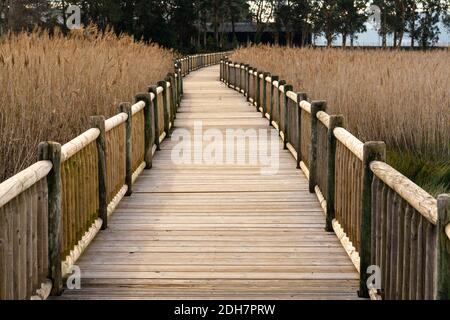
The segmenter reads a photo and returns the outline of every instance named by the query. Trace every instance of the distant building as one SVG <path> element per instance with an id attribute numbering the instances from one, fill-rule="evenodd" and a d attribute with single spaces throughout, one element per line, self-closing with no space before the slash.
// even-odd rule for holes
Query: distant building
<path id="1" fill-rule="evenodd" d="M 311 34 L 295 31 L 291 29 L 287 29 L 283 27 L 278 32 L 273 24 L 267 24 L 263 26 L 259 33 L 259 42 L 257 38 L 258 34 L 258 26 L 256 22 L 239 22 L 234 24 L 236 39 L 239 44 L 243 44 L 256 43 L 288 45 L 300 46 L 303 44 L 310 44 L 312 40 Z M 206 23 L 206 30 L 202 27 L 199 28 L 201 34 L 206 38 L 212 37 L 213 38 L 218 34 L 221 43 L 226 47 L 230 47 L 233 42 L 233 30 L 232 23 L 228 22 L 222 24 L 215 30 L 212 23 Z"/>

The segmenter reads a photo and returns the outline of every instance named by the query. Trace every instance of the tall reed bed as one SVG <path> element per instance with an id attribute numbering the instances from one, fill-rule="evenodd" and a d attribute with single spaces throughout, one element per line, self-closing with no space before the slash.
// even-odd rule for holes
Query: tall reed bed
<path id="1" fill-rule="evenodd" d="M 0 39 L 0 182 L 36 161 L 37 146 L 40 141 L 51 140 L 63 143 L 75 137 L 90 126 L 89 117 L 93 115 L 104 115 L 108 117 L 117 113 L 117 107 L 120 102 L 132 101 L 135 94 L 162 79 L 172 69 L 173 53 L 154 44 L 149 45 L 136 41 L 127 36 L 116 36 L 113 32 L 99 33 L 95 28 L 91 27 L 85 30 L 74 33 L 66 37 L 57 32 L 51 36 L 45 31 L 36 31 L 32 33 L 11 34 Z"/>
<path id="2" fill-rule="evenodd" d="M 306 92 L 311 100 L 326 100 L 328 104 L 328 112 L 332 114 L 344 114 L 346 121 L 346 125 L 352 133 L 364 141 L 373 140 L 384 140 L 388 145 L 390 161 L 406 174 L 433 192 L 450 191 L 450 51 L 414 52 L 371 50 L 308 49 L 262 46 L 238 49 L 231 57 L 231 61 L 248 63 L 260 70 L 267 71 L 284 79 L 293 86 L 296 91 Z"/>

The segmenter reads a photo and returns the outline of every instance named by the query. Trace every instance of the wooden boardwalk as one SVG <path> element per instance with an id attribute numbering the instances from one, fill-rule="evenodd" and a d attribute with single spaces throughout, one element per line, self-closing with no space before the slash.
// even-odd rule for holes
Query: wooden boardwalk
<path id="1" fill-rule="evenodd" d="M 65 290 L 62 299 L 356 299 L 359 275 L 335 234 L 324 232 L 325 218 L 316 196 L 308 192 L 308 183 L 288 151 L 280 149 L 279 168 L 277 175 L 261 176 L 261 165 L 224 165 L 174 164 L 171 159 L 172 149 L 177 143 L 167 138 L 155 156 L 152 170 L 143 172 L 134 187 L 132 197 L 125 197 L 109 220 L 108 230 L 100 232 L 76 264 L 82 269 L 82 290 Z M 202 121 L 204 130 L 214 128 L 224 131 L 230 128 L 269 129 L 268 122 L 240 95 L 219 82 L 219 66 L 213 66 L 193 73 L 185 78 L 183 102 L 175 122 L 175 129 L 185 128 L 192 132 L 195 121 Z"/>

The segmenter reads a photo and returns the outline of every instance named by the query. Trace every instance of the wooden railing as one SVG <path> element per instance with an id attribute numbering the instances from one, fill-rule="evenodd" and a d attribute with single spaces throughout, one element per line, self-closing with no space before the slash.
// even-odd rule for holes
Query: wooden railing
<path id="1" fill-rule="evenodd" d="M 344 128 L 344 118 L 340 115 L 330 115 L 326 113 L 327 106 L 324 101 L 309 102 L 305 93 L 296 93 L 291 86 L 277 76 L 251 67 L 223 59 L 220 68 L 220 79 L 231 88 L 243 93 L 247 98 L 280 134 L 285 146 L 297 160 L 297 166 L 302 169 L 309 181 L 310 192 L 316 193 L 326 216 L 325 229 L 336 233 L 360 274 L 359 296 L 377 299 L 450 299 L 450 195 L 442 195 L 435 199 L 396 170 L 385 163 L 386 148 L 383 142 L 362 142 Z M 368 281 L 372 272 L 374 282 Z"/>
<path id="2" fill-rule="evenodd" d="M 121 103 L 117 115 L 107 120 L 102 116 L 92 117 L 92 128 L 62 146 L 55 142 L 44 142 L 39 145 L 39 161 L 0 185 L 0 300 L 21 299 L 46 299 L 50 293 L 57 294 L 61 293 L 63 278 L 72 272 L 71 268 L 100 229 L 107 229 L 108 218 L 125 195 L 131 195 L 134 181 L 145 168 L 151 168 L 153 156 L 163 139 L 169 136 L 182 97 L 182 77 L 193 70 L 219 63 L 226 53 L 215 53 L 187 57 L 175 61 L 173 72 L 155 86 L 149 87 L 148 92 L 137 95 L 135 104 Z"/>

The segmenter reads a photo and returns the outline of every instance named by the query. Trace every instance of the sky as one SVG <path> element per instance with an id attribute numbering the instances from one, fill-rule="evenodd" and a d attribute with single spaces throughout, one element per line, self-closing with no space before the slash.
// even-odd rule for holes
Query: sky
<path id="1" fill-rule="evenodd" d="M 355 45 L 368 46 L 377 46 L 381 45 L 381 40 L 377 32 L 372 27 L 369 23 L 367 27 L 368 31 L 364 33 L 358 34 L 358 39 L 354 43 Z M 439 36 L 439 41 L 438 46 L 450 46 L 450 34 L 441 24 L 440 27 L 441 33 Z M 324 37 L 318 37 L 316 41 L 316 45 L 325 45 L 326 41 Z M 410 38 L 406 33 L 403 42 L 404 47 L 410 45 Z M 334 43 L 340 45 L 342 41 L 341 37 L 337 37 Z M 388 44 L 392 43 L 392 36 L 388 38 Z"/>

